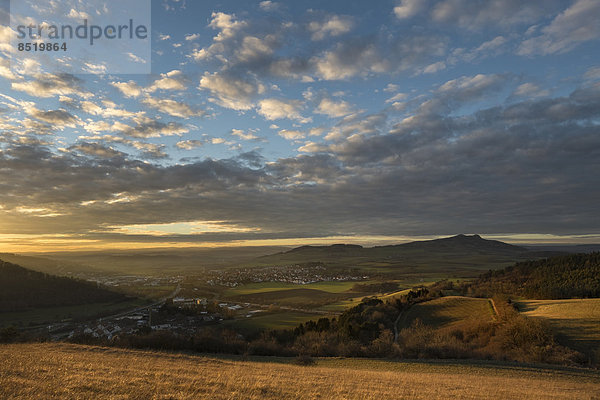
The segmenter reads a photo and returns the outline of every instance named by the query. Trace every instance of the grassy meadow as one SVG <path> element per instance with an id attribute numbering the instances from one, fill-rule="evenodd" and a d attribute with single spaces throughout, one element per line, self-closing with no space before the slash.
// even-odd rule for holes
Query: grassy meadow
<path id="1" fill-rule="evenodd" d="M 557 335 L 568 343 L 572 347 L 599 360 L 600 360 L 600 299 L 566 299 L 562 300 L 523 300 L 517 303 L 521 312 L 528 317 L 539 318 L 548 321 Z"/>
<path id="2" fill-rule="evenodd" d="M 414 305 L 403 314 L 399 322 L 399 327 L 405 328 L 410 326 L 416 319 L 420 319 L 424 324 L 436 327 L 445 327 L 460 323 L 464 321 L 475 319 L 482 321 L 491 321 L 494 315 L 489 299 L 481 298 L 474 298 L 459 296 L 448 296 Z"/>
<path id="3" fill-rule="evenodd" d="M 271 358 L 260 358 L 244 361 L 230 357 L 213 357 L 153 352 L 64 344 L 16 344 L 0 346 L 0 398 L 21 399 L 46 399 L 50 398 L 73 399 L 195 399 L 199 398 L 228 399 L 433 399 L 459 398 L 464 399 L 597 399 L 600 392 L 600 375 L 597 371 L 562 368 L 533 367 L 461 362 L 393 362 L 373 360 L 335 359 L 320 359 L 312 366 L 293 365 L 293 359 Z"/>

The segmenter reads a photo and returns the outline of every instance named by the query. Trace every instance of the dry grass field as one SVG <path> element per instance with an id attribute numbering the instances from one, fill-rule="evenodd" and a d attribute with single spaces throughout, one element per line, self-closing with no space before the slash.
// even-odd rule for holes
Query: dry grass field
<path id="1" fill-rule="evenodd" d="M 338 359 L 322 359 L 312 366 L 298 366 L 281 359 L 254 361 L 244 361 L 213 357 L 128 350 L 65 344 L 17 344 L 0 346 L 0 398 L 5 399 L 288 399 L 446 399 L 600 399 L 600 374 L 596 371 L 576 369 L 539 368 L 468 363 L 387 362 L 374 360 Z"/>
<path id="2" fill-rule="evenodd" d="M 591 354 L 596 358 L 600 357 L 600 299 L 567 299 L 563 300 L 524 300 L 518 302 L 519 308 L 522 313 L 529 317 L 541 318 L 548 321 L 559 336 L 563 336 L 572 347 L 587 354 Z"/>
<path id="3" fill-rule="evenodd" d="M 475 319 L 482 321 L 491 321 L 494 314 L 489 300 L 484 298 L 474 298 L 459 296 L 448 296 L 421 303 L 414 305 L 404 314 L 399 322 L 399 327 L 405 328 L 418 318 L 425 324 L 436 327 L 445 327 L 459 324 L 464 321 Z"/>

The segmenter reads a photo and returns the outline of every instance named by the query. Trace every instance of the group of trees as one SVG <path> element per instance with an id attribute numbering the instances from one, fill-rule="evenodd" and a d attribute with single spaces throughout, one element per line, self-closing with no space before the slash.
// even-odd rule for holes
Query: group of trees
<path id="1" fill-rule="evenodd" d="M 480 297 L 489 297 L 499 294 L 538 299 L 593 298 L 600 297 L 600 252 L 584 254 L 574 254 L 533 261 L 520 262 L 501 270 L 490 271 L 471 283 L 463 285 L 461 289 L 465 294 Z"/>
<path id="2" fill-rule="evenodd" d="M 23 268 L 17 265 L 5 262 L 0 260 L 0 312 L 7 312 L 20 311 L 37 308 L 120 301 L 126 298 L 123 294 L 113 292 L 89 282 L 65 277 L 59 277 Z"/>

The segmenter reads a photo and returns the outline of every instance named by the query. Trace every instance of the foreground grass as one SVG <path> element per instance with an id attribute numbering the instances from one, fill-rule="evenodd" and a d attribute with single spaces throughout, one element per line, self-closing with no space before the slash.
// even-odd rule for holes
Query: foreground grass
<path id="1" fill-rule="evenodd" d="M 443 399 L 451 398 L 472 399 L 597 399 L 600 392 L 600 374 L 588 370 L 531 368 L 501 365 L 409 362 L 391 362 L 371 360 L 337 359 L 319 360 L 316 366 L 303 367 L 290 364 L 281 358 L 270 361 L 241 361 L 224 358 L 150 352 L 65 344 L 16 344 L 0 346 L 0 398 L 21 399 L 194 399 L 198 398 L 225 399 Z"/>

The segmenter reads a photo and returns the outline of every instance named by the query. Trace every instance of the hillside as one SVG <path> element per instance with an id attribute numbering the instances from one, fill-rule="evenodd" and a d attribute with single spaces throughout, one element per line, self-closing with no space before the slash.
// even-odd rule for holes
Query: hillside
<path id="1" fill-rule="evenodd" d="M 402 316 L 398 322 L 399 328 L 409 328 L 418 318 L 423 324 L 434 327 L 451 327 L 466 321 L 476 321 L 485 323 L 493 321 L 494 312 L 491 305 L 490 300 L 481 298 L 474 298 L 458 296 L 447 296 L 414 305 L 404 312 Z"/>
<path id="2" fill-rule="evenodd" d="M 319 359 L 311 366 L 292 365 L 293 359 L 277 358 L 256 358 L 251 361 L 209 357 L 62 344 L 43 343 L 0 346 L 0 397 L 13 399 L 82 398 L 107 399 L 124 398 L 231 399 L 235 398 L 254 399 L 439 399 L 455 398 L 476 399 L 488 398 L 501 399 L 545 398 L 560 399 L 592 399 L 600 390 L 600 375 L 597 371 L 567 368 L 552 368 L 501 364 L 458 362 L 390 362 L 381 360 Z"/>
<path id="3" fill-rule="evenodd" d="M 69 278 L 55 276 L 27 269 L 15 264 L 5 262 L 0 260 L 0 312 L 8 312 L 21 311 L 36 308 L 43 308 L 84 304 L 119 301 L 125 299 L 124 295 L 99 287 L 95 284 Z"/>
<path id="4" fill-rule="evenodd" d="M 600 297 L 600 253 L 565 255 L 534 261 L 519 262 L 513 266 L 497 271 L 491 271 L 483 275 L 472 284 L 468 286 L 467 293 L 479 296 L 488 297 L 499 294 L 522 297 L 532 299 L 556 299 L 577 298 Z"/>
<path id="5" fill-rule="evenodd" d="M 536 318 L 549 322 L 559 339 L 571 347 L 585 354 L 590 358 L 600 362 L 600 299 L 593 299 L 540 300 L 523 300 L 517 302 L 518 309 L 524 315 L 531 318 Z"/>

